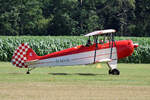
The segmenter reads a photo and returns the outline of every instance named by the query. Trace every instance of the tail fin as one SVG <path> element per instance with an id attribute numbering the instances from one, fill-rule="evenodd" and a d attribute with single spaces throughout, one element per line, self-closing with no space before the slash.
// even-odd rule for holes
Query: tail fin
<path id="1" fill-rule="evenodd" d="M 37 55 L 28 45 L 27 43 L 24 43 L 20 45 L 15 51 L 12 58 L 12 64 L 16 66 L 17 67 L 24 68 L 28 68 L 28 67 L 25 63 L 26 61 L 33 60 L 37 59 L 38 56 Z"/>

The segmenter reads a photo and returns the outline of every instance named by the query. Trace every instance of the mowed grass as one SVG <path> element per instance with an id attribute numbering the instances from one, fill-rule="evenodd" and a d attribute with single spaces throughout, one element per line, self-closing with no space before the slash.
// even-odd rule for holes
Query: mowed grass
<path id="1" fill-rule="evenodd" d="M 97 68 L 95 67 L 99 65 L 98 64 L 82 66 L 74 66 L 62 67 L 42 68 L 38 68 L 31 71 L 31 74 L 28 75 L 24 73 L 26 73 L 27 69 L 18 68 L 11 65 L 10 63 L 6 62 L 0 62 L 0 100 L 149 100 L 150 98 L 150 64 L 118 64 L 118 69 L 120 70 L 121 74 L 118 76 L 108 75 L 108 68 L 106 64 L 101 64 L 101 68 Z"/>

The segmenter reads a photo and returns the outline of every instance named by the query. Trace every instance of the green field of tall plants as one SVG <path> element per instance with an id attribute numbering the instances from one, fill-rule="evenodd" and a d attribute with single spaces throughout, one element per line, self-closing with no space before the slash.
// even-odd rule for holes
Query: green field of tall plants
<path id="1" fill-rule="evenodd" d="M 18 44 L 24 43 L 28 43 L 33 50 L 40 56 L 43 55 L 57 51 L 59 51 L 68 48 L 73 47 L 77 45 L 86 44 L 87 37 L 79 36 L 0 36 L 0 61 L 11 61 L 11 58 L 15 49 L 20 45 Z M 132 56 L 126 58 L 119 61 L 119 62 L 128 63 L 150 63 L 150 38 L 148 37 L 115 37 L 115 40 L 122 40 L 129 39 L 133 40 L 134 43 L 139 43 L 139 47 L 135 50 Z"/>

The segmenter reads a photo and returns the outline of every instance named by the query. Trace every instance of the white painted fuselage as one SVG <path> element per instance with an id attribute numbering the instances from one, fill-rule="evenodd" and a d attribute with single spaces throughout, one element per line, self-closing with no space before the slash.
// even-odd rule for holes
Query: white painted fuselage
<path id="1" fill-rule="evenodd" d="M 30 68 L 33 67 L 44 67 L 51 66 L 49 67 L 60 66 L 65 66 L 80 65 L 93 64 L 94 62 L 94 60 L 95 50 L 91 51 L 84 52 L 68 55 L 61 56 L 57 57 L 55 57 L 39 60 L 29 61 L 31 62 L 26 62 L 26 63 Z M 113 47 L 113 49 L 111 53 L 111 48 L 103 49 L 96 50 L 96 53 L 95 62 L 103 62 L 107 60 L 108 58 L 109 60 L 112 52 L 112 56 L 111 59 L 117 59 L 117 51 L 116 47 Z"/>

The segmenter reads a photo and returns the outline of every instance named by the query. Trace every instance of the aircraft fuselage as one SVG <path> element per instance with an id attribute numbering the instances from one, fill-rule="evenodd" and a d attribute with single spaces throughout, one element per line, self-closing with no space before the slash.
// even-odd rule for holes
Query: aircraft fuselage
<path id="1" fill-rule="evenodd" d="M 116 41 L 112 43 L 112 42 L 103 43 L 103 44 L 98 43 L 96 47 L 96 43 L 94 43 L 89 46 L 80 45 L 75 47 L 70 48 L 60 51 L 56 52 L 46 55 L 42 56 L 38 56 L 35 58 L 38 60 L 33 62 L 31 61 L 36 59 L 30 59 L 30 57 L 27 58 L 29 63 L 30 60 L 31 62 L 29 65 L 30 67 L 55 66 L 66 66 L 77 65 L 90 64 L 98 62 L 103 62 L 104 59 L 120 59 L 129 56 L 133 53 L 134 49 L 134 45 L 132 41 L 133 40 L 119 40 L 121 41 Z M 94 62 L 94 57 L 95 51 L 96 49 L 96 57 Z"/>

